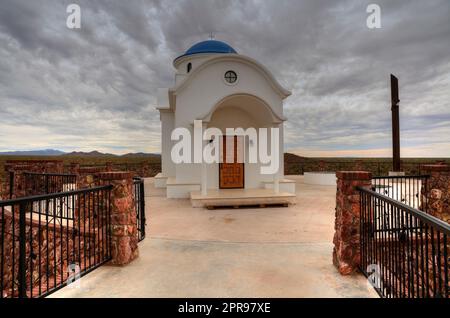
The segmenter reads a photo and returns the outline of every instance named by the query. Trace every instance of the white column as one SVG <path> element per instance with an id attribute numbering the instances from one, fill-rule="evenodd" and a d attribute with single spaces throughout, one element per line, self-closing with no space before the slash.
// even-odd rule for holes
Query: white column
<path id="1" fill-rule="evenodd" d="M 171 146 L 172 148 L 171 134 L 174 128 L 174 114 L 169 111 L 165 111 L 161 110 L 160 112 L 161 124 L 161 130 L 162 128 L 161 136 L 161 155 L 162 175 L 168 177 L 172 177 L 176 176 L 176 166 L 173 162 L 171 156 Z"/>
<path id="2" fill-rule="evenodd" d="M 203 157 L 203 150 L 206 145 L 207 145 L 208 141 L 203 140 L 202 143 L 203 147 L 202 148 L 202 160 L 201 179 L 201 192 L 202 196 L 206 196 L 207 194 L 207 164 L 204 162 Z M 203 132 L 204 132 L 207 127 L 207 126 L 204 122 L 202 126 Z"/>
<path id="3" fill-rule="evenodd" d="M 274 191 L 276 194 L 279 193 L 279 182 L 280 176 L 279 178 L 280 173 L 279 172 L 282 166 L 283 162 L 281 159 L 278 160 L 280 160 L 279 164 L 279 168 L 277 172 L 274 175 L 274 180 L 273 187 Z M 281 130 L 280 128 L 280 124 L 274 124 L 274 128 L 276 128 L 280 129 L 279 139 L 280 137 L 279 143 L 279 147 L 281 147 L 281 145 L 283 141 L 282 128 Z M 284 157 L 284 154 L 282 152 L 279 154 L 280 158 L 282 158 Z M 272 145 L 274 141 L 272 139 L 271 141 Z M 280 149 L 278 150 L 281 151 Z"/>
<path id="4" fill-rule="evenodd" d="M 273 188 L 275 193 L 279 193 L 279 177 L 278 173 L 275 173 L 274 176 L 274 181 Z"/>
<path id="5" fill-rule="evenodd" d="M 207 194 L 207 165 L 204 161 L 202 164 L 201 181 L 201 190 L 202 196 L 206 196 Z"/>

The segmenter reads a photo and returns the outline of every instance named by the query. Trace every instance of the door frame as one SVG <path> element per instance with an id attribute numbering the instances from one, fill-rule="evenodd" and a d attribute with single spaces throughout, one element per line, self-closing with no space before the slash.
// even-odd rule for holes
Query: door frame
<path id="1" fill-rule="evenodd" d="M 219 189 L 225 190 L 238 189 L 244 189 L 245 187 L 245 159 L 244 162 L 240 163 L 234 163 L 237 164 L 241 164 L 242 166 L 242 177 L 243 181 L 242 183 L 242 187 L 236 187 L 230 188 L 222 187 L 221 184 L 221 172 L 222 164 L 224 163 L 219 162 L 219 167 L 218 171 L 219 177 Z M 222 135 L 221 138 L 231 137 L 231 135 Z M 239 135 L 233 135 L 233 137 L 239 137 Z M 222 149 L 220 149 L 220 153 L 222 156 Z M 244 141 L 245 141 L 245 137 L 244 136 Z M 244 143 L 244 148 L 245 146 L 245 142 Z M 236 151 L 235 154 L 236 156 Z"/>

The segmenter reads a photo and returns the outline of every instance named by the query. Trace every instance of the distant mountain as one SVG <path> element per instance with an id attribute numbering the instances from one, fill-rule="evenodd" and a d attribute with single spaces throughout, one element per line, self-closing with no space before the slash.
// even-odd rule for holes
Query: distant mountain
<path id="1" fill-rule="evenodd" d="M 295 163 L 304 162 L 310 160 L 309 158 L 300 156 L 290 153 L 284 153 L 284 161 L 287 163 Z"/>
<path id="2" fill-rule="evenodd" d="M 17 151 L 1 152 L 0 151 L 0 155 L 11 156 L 56 156 L 79 157 L 118 157 L 131 158 L 129 157 L 138 158 L 160 158 L 160 154 L 139 152 L 137 153 L 129 153 L 122 155 L 118 155 L 107 153 L 103 153 L 95 150 L 89 152 L 75 151 L 68 153 L 62 151 L 51 149 L 46 149 L 44 150 Z"/>
<path id="3" fill-rule="evenodd" d="M 17 156 L 57 156 L 65 154 L 64 152 L 58 150 L 50 149 L 47 149 L 43 150 L 38 150 L 22 151 L 18 151 L 0 152 L 0 155 Z"/>
<path id="4" fill-rule="evenodd" d="M 73 151 L 74 152 L 66 153 L 65 152 L 64 156 L 68 156 L 87 157 L 108 157 L 115 156 L 117 155 L 106 153 L 102 153 L 98 151 L 85 152 L 81 152 Z"/>
<path id="5" fill-rule="evenodd" d="M 129 153 L 122 155 L 118 155 L 107 153 L 103 153 L 98 151 L 84 152 L 78 152 L 74 151 L 69 153 L 64 154 L 64 156 L 93 157 L 122 157 L 126 158 L 131 157 L 137 158 L 136 157 L 146 158 L 145 157 L 159 158 L 160 156 L 159 154 L 147 153 L 137 152 L 139 153 Z"/>
<path id="6" fill-rule="evenodd" d="M 122 157 L 135 157 L 133 158 L 140 157 L 151 157 L 158 158 L 162 156 L 160 154 L 150 153 L 144 153 L 140 152 L 138 153 L 128 153 L 121 156 Z"/>

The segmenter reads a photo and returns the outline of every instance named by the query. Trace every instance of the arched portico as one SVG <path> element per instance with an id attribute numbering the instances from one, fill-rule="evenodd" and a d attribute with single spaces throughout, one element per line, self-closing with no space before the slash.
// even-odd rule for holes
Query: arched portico
<path id="1" fill-rule="evenodd" d="M 204 128 L 218 128 L 224 136 L 219 143 L 220 158 L 224 161 L 229 156 L 230 150 L 235 157 L 230 159 L 239 162 L 205 164 L 202 170 L 202 189 L 204 194 L 208 189 L 241 188 L 262 188 L 266 182 L 277 182 L 283 171 L 283 119 L 276 115 L 268 103 L 260 98 L 253 95 L 241 93 L 231 95 L 221 99 L 211 110 L 208 114 L 200 118 L 203 122 Z M 268 150 L 272 144 L 270 138 L 271 128 L 278 128 L 279 138 L 276 143 L 279 168 L 276 174 L 261 174 L 261 163 L 258 155 L 258 162 L 251 161 L 249 157 L 250 152 L 258 153 L 260 138 L 260 128 L 267 128 L 269 139 Z M 253 128 L 256 132 L 256 140 L 251 140 L 246 133 Z M 227 128 L 235 129 L 242 128 L 241 132 L 234 133 L 232 136 L 227 132 Z M 231 180 L 228 184 L 225 180 Z"/>
<path id="2" fill-rule="evenodd" d="M 217 127 L 221 124 L 218 118 L 218 112 L 223 112 L 223 110 L 232 108 L 239 109 L 249 115 L 253 118 L 253 127 L 260 127 L 259 125 L 264 125 L 262 127 L 271 127 L 267 125 L 279 124 L 286 120 L 283 116 L 279 116 L 265 100 L 257 96 L 246 93 L 236 93 L 222 98 L 213 106 L 209 112 L 198 118 L 211 127 Z M 230 125 L 227 127 L 236 127 L 236 120 L 239 118 L 233 117 L 235 118 L 228 117 L 228 119 L 223 119 Z"/>

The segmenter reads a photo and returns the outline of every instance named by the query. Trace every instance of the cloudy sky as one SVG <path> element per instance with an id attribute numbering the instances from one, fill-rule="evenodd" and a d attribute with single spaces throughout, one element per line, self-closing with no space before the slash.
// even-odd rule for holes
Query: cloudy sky
<path id="1" fill-rule="evenodd" d="M 450 157 L 450 1 L 355 1 L 244 0 L 240 1 L 218 0 L 117 1 L 0 0 L 0 151 L 54 148 L 65 151 L 80 150 L 96 150 L 115 153 L 160 151 L 160 131 L 159 116 L 155 108 L 158 89 L 173 85 L 172 60 L 196 42 L 207 39 L 210 32 L 215 32 L 217 39 L 227 42 L 240 53 L 253 57 L 265 64 L 293 95 L 286 100 L 286 149 L 306 156 L 387 156 L 391 154 L 389 73 L 395 73 L 400 81 L 402 156 L 419 157 Z M 75 2 L 81 6 L 81 29 L 73 30 L 66 28 L 66 6 Z M 368 3 L 378 3 L 381 8 L 381 29 L 369 29 L 366 25 Z"/>

